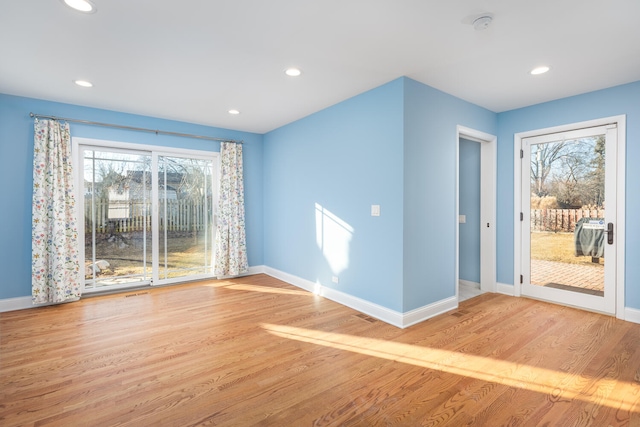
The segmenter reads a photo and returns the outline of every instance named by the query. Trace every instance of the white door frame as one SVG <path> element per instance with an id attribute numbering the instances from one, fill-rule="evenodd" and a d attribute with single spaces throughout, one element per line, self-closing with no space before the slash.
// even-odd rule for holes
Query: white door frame
<path id="1" fill-rule="evenodd" d="M 617 253 L 615 270 L 616 278 L 616 305 L 615 314 L 617 318 L 624 320 L 624 313 L 625 277 L 624 273 L 625 259 L 625 202 L 626 128 L 626 115 L 615 116 L 518 133 L 514 134 L 514 245 L 513 249 L 514 257 L 514 296 L 522 296 L 521 274 L 522 270 L 522 243 L 523 239 L 521 222 L 520 218 L 522 194 L 522 164 L 520 156 L 520 152 L 522 145 L 522 139 L 547 134 L 565 132 L 578 129 L 595 127 L 616 124 L 618 129 L 617 140 L 616 175 L 617 192 L 616 196 L 617 202 L 617 210 L 615 224 L 615 238 L 614 243 Z"/>
<path id="2" fill-rule="evenodd" d="M 459 165 L 460 161 L 459 144 L 460 138 L 466 139 L 480 143 L 481 151 L 481 177 L 480 188 L 481 194 L 480 219 L 481 229 L 480 238 L 481 242 L 480 249 L 480 287 L 483 292 L 497 292 L 496 271 L 496 224 L 497 160 L 497 137 L 477 130 L 458 125 L 456 132 L 456 194 L 455 203 L 456 225 L 458 225 L 459 211 Z M 455 228 L 455 271 L 456 299 L 459 299 L 458 285 L 459 281 L 459 226 Z"/>

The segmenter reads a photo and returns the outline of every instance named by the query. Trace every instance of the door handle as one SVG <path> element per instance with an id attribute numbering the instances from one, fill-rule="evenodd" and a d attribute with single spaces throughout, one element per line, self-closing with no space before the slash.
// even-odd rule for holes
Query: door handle
<path id="1" fill-rule="evenodd" d="M 607 226 L 607 232 L 606 230 L 607 236 L 607 243 L 610 245 L 612 245 L 614 241 L 614 236 L 613 223 L 609 222 Z"/>

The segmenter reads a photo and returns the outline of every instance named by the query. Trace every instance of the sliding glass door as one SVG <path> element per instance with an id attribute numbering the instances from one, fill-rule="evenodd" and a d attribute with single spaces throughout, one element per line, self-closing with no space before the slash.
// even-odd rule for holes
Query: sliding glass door
<path id="1" fill-rule="evenodd" d="M 137 286 L 163 284 L 213 276 L 215 202 L 217 195 L 217 153 L 162 149 L 136 145 L 74 139 L 76 158 L 81 164 L 82 176 L 77 176 L 78 187 L 83 191 L 78 196 L 79 214 L 84 216 L 84 265 L 85 292 Z"/>
<path id="2" fill-rule="evenodd" d="M 213 165 L 211 160 L 179 156 L 158 156 L 158 195 L 159 217 L 158 231 L 159 241 L 159 280 L 166 280 L 180 278 L 189 278 L 212 274 L 213 264 L 213 241 L 212 237 L 213 225 Z"/>
<path id="3" fill-rule="evenodd" d="M 108 150 L 93 148 L 83 149 L 84 193 L 80 200 L 83 205 L 84 224 L 85 288 L 90 289 L 104 288 L 128 284 L 149 284 L 152 278 L 151 235 L 151 187 L 150 154 L 143 152 Z"/>

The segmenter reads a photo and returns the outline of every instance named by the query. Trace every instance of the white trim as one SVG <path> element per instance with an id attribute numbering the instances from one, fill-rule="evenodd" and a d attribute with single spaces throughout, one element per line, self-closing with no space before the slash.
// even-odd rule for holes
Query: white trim
<path id="1" fill-rule="evenodd" d="M 624 311 L 624 318 L 623 320 L 634 323 L 640 324 L 640 310 L 631 308 L 626 308 Z"/>
<path id="2" fill-rule="evenodd" d="M 458 308 L 458 298 L 454 296 L 410 311 L 403 313 L 403 323 L 402 329 L 424 321 L 444 313 Z"/>
<path id="3" fill-rule="evenodd" d="M 264 274 L 268 275 L 282 281 L 294 286 L 315 294 L 319 294 L 320 289 L 321 285 L 299 277 L 268 266 L 264 266 Z"/>
<path id="4" fill-rule="evenodd" d="M 264 273 L 270 276 L 312 293 L 316 294 L 376 318 L 392 325 L 402 328 L 402 314 L 398 312 L 353 296 L 337 290 L 326 287 L 317 282 L 313 282 L 299 277 L 267 266 Z"/>
<path id="5" fill-rule="evenodd" d="M 483 292 L 496 292 L 497 290 L 496 217 L 497 183 L 497 137 L 493 135 L 459 125 L 456 126 L 456 164 L 455 177 L 456 181 L 455 214 L 456 221 L 455 236 L 455 283 L 460 283 L 459 278 L 459 227 L 458 223 L 459 213 L 459 164 L 460 160 L 459 145 L 460 137 L 480 143 L 481 151 L 481 201 L 480 212 L 481 218 L 480 285 Z M 460 297 L 458 287 L 456 286 L 456 298 Z M 489 223 L 490 227 L 485 227 L 481 225 Z"/>
<path id="6" fill-rule="evenodd" d="M 616 167 L 617 175 L 616 179 L 617 183 L 617 214 L 615 231 L 616 233 L 616 248 L 617 254 L 616 277 L 617 285 L 616 308 L 616 317 L 622 320 L 627 320 L 627 308 L 625 311 L 625 262 L 626 256 L 625 252 L 626 226 L 626 125 L 626 115 L 615 116 L 618 130 L 617 137 L 617 160 Z M 640 321 L 635 322 L 640 324 Z"/>
<path id="7" fill-rule="evenodd" d="M 514 190 L 513 206 L 514 212 L 513 233 L 513 262 L 514 266 L 513 275 L 513 295 L 517 297 L 521 297 L 521 287 L 520 280 L 522 269 L 522 228 L 520 218 L 522 194 L 521 185 L 522 164 L 520 156 L 523 136 L 520 132 L 514 135 L 514 148 L 513 152 L 514 156 L 514 178 L 513 176 Z"/>
<path id="8" fill-rule="evenodd" d="M 522 140 L 525 138 L 549 134 L 573 131 L 579 129 L 617 124 L 617 151 L 616 178 L 617 188 L 616 195 L 617 203 L 615 232 L 616 230 L 616 263 L 615 267 L 616 281 L 616 293 L 615 316 L 624 321 L 630 309 L 625 309 L 625 222 L 626 166 L 626 115 L 614 116 L 523 132 L 514 134 L 514 197 L 513 201 L 514 211 L 514 296 L 521 296 L 522 286 L 520 282 L 520 275 L 522 271 L 522 246 L 521 223 L 519 216 L 521 211 L 522 189 L 522 165 L 520 159 L 520 150 L 522 146 Z"/>
<path id="9" fill-rule="evenodd" d="M 481 289 L 485 292 L 496 292 L 497 288 L 497 207 L 497 137 L 493 135 L 492 139 L 481 145 L 481 250 L 480 254 L 481 270 Z"/>
<path id="10" fill-rule="evenodd" d="M 314 292 L 317 284 L 266 266 L 250 266 L 248 271 L 235 278 L 260 274 L 265 274 L 313 293 L 321 295 L 338 303 L 348 306 L 399 328 L 405 328 L 446 312 L 458 308 L 457 299 L 453 297 L 404 313 L 397 312 L 332 289 L 319 286 L 319 290 L 325 292 Z M 31 296 L 4 299 L 0 299 L 0 313 L 4 312 L 41 307 L 54 304 L 45 304 L 33 306 Z M 624 321 L 640 324 L 640 310 L 632 308 L 624 308 Z M 497 283 L 497 293 L 512 296 L 514 292 L 514 286 L 502 283 Z M 355 303 L 364 303 L 367 307 L 381 309 L 368 311 L 347 304 L 342 301 L 343 296 Z M 217 279 L 227 279 L 234 278 L 225 276 Z"/>
<path id="11" fill-rule="evenodd" d="M 72 145 L 84 145 L 99 148 L 104 148 L 128 150 L 150 153 L 153 151 L 165 154 L 187 154 L 195 158 L 210 159 L 210 155 L 214 153 L 215 157 L 219 156 L 219 151 L 196 149 L 190 149 L 177 147 L 128 142 L 79 137 L 72 137 Z"/>
<path id="12" fill-rule="evenodd" d="M 250 266 L 247 272 L 242 273 L 236 276 L 219 276 L 215 278 L 218 279 L 232 279 L 236 277 L 243 277 L 255 275 L 260 274 L 264 274 L 265 272 L 265 268 L 264 264 L 259 266 Z"/>
<path id="13" fill-rule="evenodd" d="M 401 328 L 405 327 L 403 315 L 402 313 L 387 308 L 340 291 L 327 287 L 321 285 L 319 295 L 353 309 L 361 312 L 397 327 Z"/>
<path id="14" fill-rule="evenodd" d="M 32 297 L 28 296 L 24 297 L 21 297 L 5 299 L 0 299 L 0 312 L 4 312 L 18 310 L 57 305 L 69 303 L 79 301 L 81 298 L 75 298 L 67 300 L 63 302 L 37 304 L 37 305 L 32 304 Z"/>
<path id="15" fill-rule="evenodd" d="M 458 282 L 459 285 L 461 285 L 474 288 L 476 289 L 480 289 L 481 287 L 480 283 L 477 282 L 469 281 L 463 279 L 459 279 Z"/>
<path id="16" fill-rule="evenodd" d="M 27 296 L 25 297 L 20 297 L 4 299 L 0 299 L 0 312 L 4 312 L 25 309 L 35 307 L 32 303 L 32 296 Z"/>
<path id="17" fill-rule="evenodd" d="M 458 305 L 456 296 L 448 298 L 426 306 L 421 307 L 405 313 L 401 313 L 351 295 L 322 285 L 318 282 L 313 282 L 285 272 L 264 265 L 263 273 L 297 287 L 328 299 L 366 314 L 391 325 L 401 328 L 405 328 L 451 310 L 456 309 Z"/>
<path id="18" fill-rule="evenodd" d="M 501 283 L 497 282 L 497 293 L 506 295 L 511 296 L 515 296 L 515 288 L 513 285 Z"/>
<path id="19" fill-rule="evenodd" d="M 46 306 L 60 304 L 58 303 L 32 305 L 32 296 L 23 296 L 25 297 L 20 297 L 4 299 L 0 299 L 0 312 L 5 312 Z M 237 276 L 230 276 L 220 277 L 216 279 L 230 279 L 236 277 L 242 277 L 260 274 L 265 274 L 265 266 L 261 265 L 249 267 L 248 271 Z M 97 292 L 85 292 L 84 295 L 89 295 L 99 293 Z M 172 285 L 191 282 L 189 281 L 184 281 L 179 283 L 173 283 Z M 78 300 L 71 300 L 66 302 L 72 302 Z M 206 279 L 198 279 L 201 280 L 208 280 Z M 121 291 L 126 291 L 126 288 Z"/>

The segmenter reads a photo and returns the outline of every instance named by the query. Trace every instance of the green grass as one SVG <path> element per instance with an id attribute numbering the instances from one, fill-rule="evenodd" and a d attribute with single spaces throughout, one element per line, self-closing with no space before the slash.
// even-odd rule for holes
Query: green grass
<path id="1" fill-rule="evenodd" d="M 591 256 L 580 256 L 576 257 L 574 254 L 574 233 L 531 232 L 531 258 L 534 259 L 560 262 L 572 264 L 584 264 L 593 265 Z M 600 257 L 600 264 L 604 264 L 604 259 Z"/>

